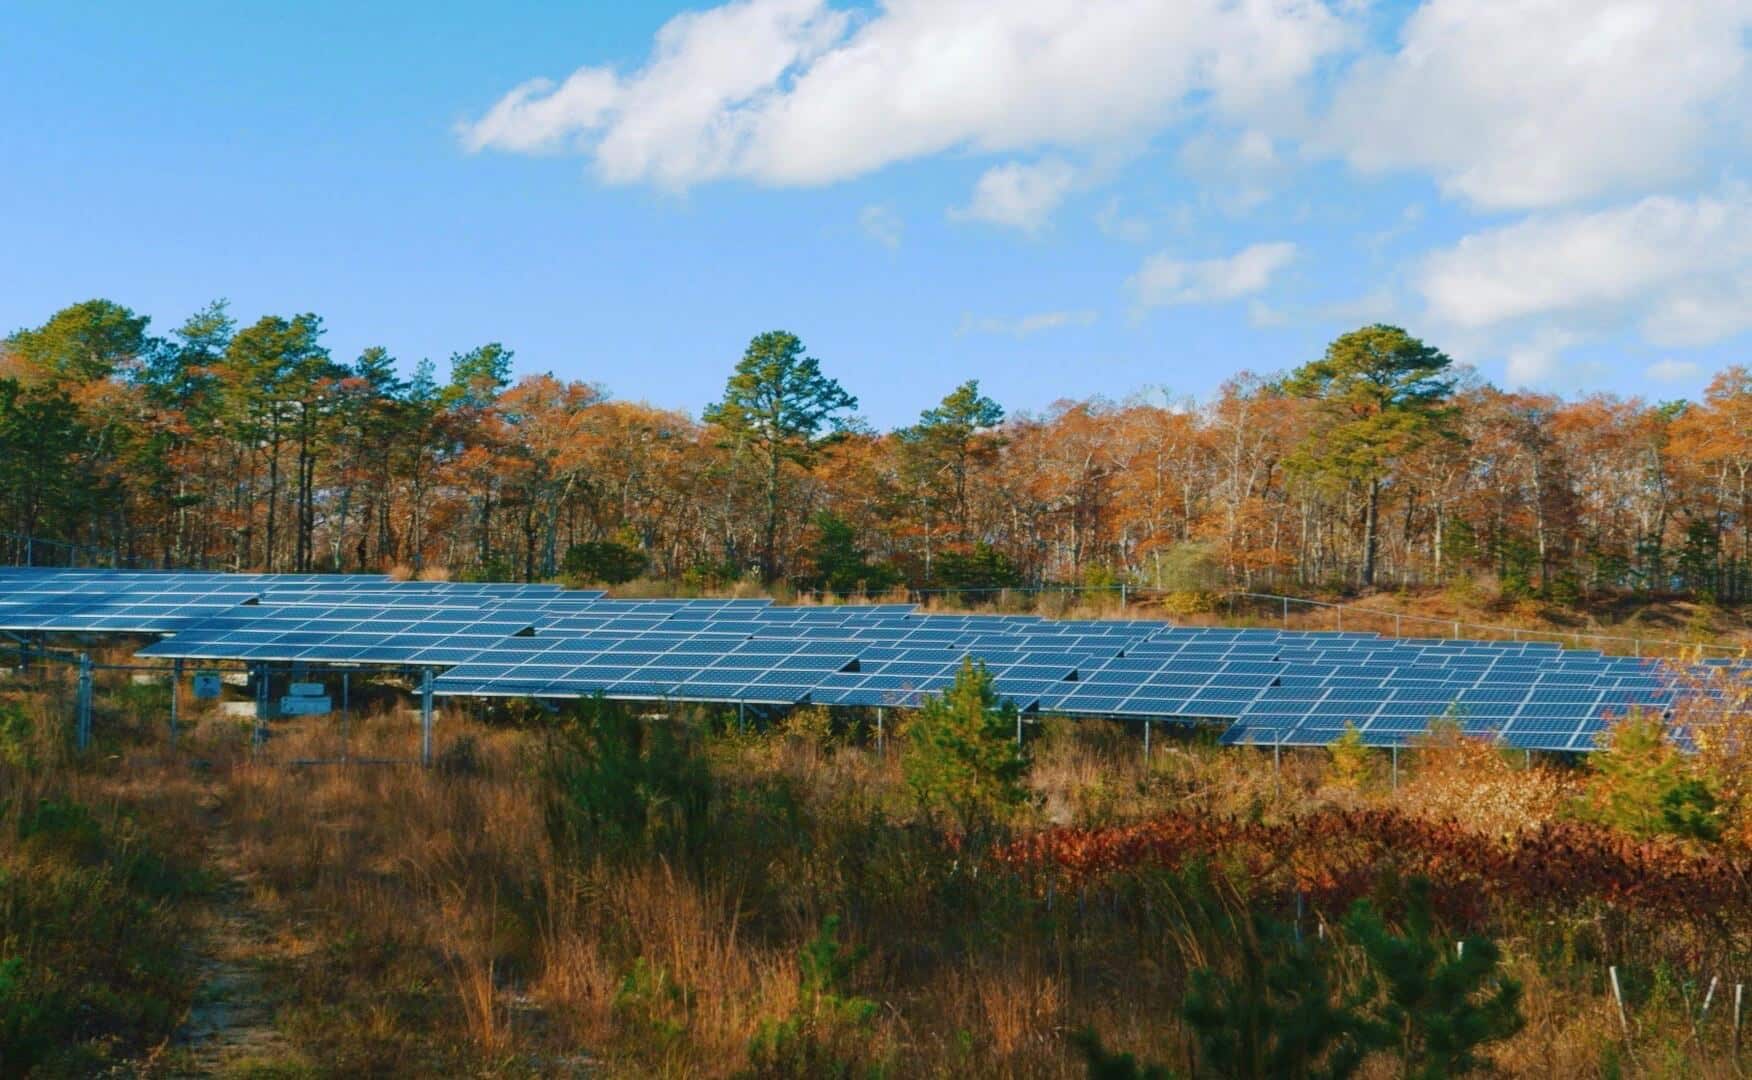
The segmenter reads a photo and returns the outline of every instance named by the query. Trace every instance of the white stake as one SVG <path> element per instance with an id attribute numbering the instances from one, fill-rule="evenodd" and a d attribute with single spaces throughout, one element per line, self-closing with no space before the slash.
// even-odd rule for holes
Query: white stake
<path id="1" fill-rule="evenodd" d="M 1626 1010 L 1616 966 L 1612 964 L 1609 968 L 1610 981 L 1623 1033 L 1627 1041 L 1630 1039 L 1630 1032 Z"/>

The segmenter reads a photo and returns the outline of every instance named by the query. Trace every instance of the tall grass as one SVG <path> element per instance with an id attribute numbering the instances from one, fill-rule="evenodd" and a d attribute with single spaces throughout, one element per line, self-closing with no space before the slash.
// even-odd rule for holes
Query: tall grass
<path id="1" fill-rule="evenodd" d="M 54 897 L 56 919 L 29 918 L 16 897 L 0 908 L 0 960 L 19 954 L 39 972 L 51 956 L 80 957 L 63 992 L 94 1001 L 108 961 L 93 943 L 127 940 L 164 959 L 149 982 L 164 1011 L 145 1012 L 142 990 L 81 1038 L 93 1060 L 149 1061 L 198 991 L 198 966 L 168 958 L 204 948 L 190 915 L 243 896 L 261 930 L 257 953 L 275 1024 L 306 1067 L 343 1074 L 567 1073 L 721 1076 L 844 1066 L 902 1075 L 1079 1076 L 1085 1067 L 1069 1035 L 1092 1026 L 1108 1046 L 1187 1070 L 1197 1042 L 1178 1014 L 1193 971 L 1233 964 L 1236 927 L 1257 910 L 1323 935 L 1337 923 L 1222 851 L 1199 863 L 1051 887 L 988 859 L 928 822 L 902 775 L 900 734 L 889 724 L 887 754 L 877 753 L 866 718 L 804 711 L 763 732 L 741 734 L 711 710 L 669 710 L 680 756 L 606 757 L 644 816 L 586 815 L 556 830 L 554 802 L 583 797 L 555 768 L 555 744 L 543 726 L 446 711 L 437 723 L 444 767 L 290 764 L 336 756 L 332 720 L 278 726 L 265 749 L 252 749 L 245 726 L 193 710 L 178 752 L 168 753 L 149 703 L 100 752 L 75 761 L 54 737 L 0 768 L 0 896 Z M 1131 829 L 1171 816 L 1216 828 L 1281 828 L 1319 813 L 1387 812 L 1484 837 L 1561 817 L 1574 774 L 1439 744 L 1405 755 L 1397 790 L 1380 762 L 1360 780 L 1339 784 L 1324 753 L 1271 757 L 1157 730 L 1147 760 L 1135 732 L 1096 722 L 1052 722 L 1032 731 L 1026 803 L 1000 824 L 998 842 L 1025 840 L 1047 827 Z M 1710 976 L 1747 981 L 1752 942 L 1731 941 L 1704 955 L 1680 947 L 1693 928 L 1627 923 L 1608 905 L 1577 919 L 1506 905 L 1487 926 L 1525 990 L 1525 1029 L 1489 1051 L 1500 1070 L 1518 1075 L 1735 1074 L 1719 990 L 1712 1021 L 1692 1028 Z M 418 727 L 404 710 L 373 703 L 352 722 L 354 755 L 412 759 Z M 102 843 L 47 848 L 20 824 L 44 798 L 87 806 Z M 661 828 L 673 770 L 702 770 L 708 781 L 695 835 L 683 842 Z M 836 948 L 864 955 L 824 992 L 805 959 L 830 924 Z M 71 883 L 102 880 L 88 895 L 135 898 L 105 929 Z M 14 694 L 32 708 L 31 739 L 64 723 L 60 699 Z M 1626 1043 L 1605 980 L 1606 964 L 1618 964 L 1634 1022 Z M 609 817 L 627 824 L 612 844 L 600 830 Z M 1390 912 L 1394 883 L 1376 883 Z"/>

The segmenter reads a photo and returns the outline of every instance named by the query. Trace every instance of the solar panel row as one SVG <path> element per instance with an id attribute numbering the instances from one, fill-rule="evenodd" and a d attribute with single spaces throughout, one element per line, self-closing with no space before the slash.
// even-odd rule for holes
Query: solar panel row
<path id="1" fill-rule="evenodd" d="M 434 692 L 451 696 L 564 698 L 586 696 L 787 704 L 910 706 L 950 684 L 963 661 L 978 660 L 992 672 L 998 692 L 1031 711 L 1146 719 L 1230 721 L 1226 742 L 1321 745 L 1353 724 L 1372 745 L 1400 745 L 1442 716 L 1513 745 L 1540 749 L 1587 750 L 1612 714 L 1636 707 L 1667 709 L 1676 695 L 1668 677 L 1651 662 L 1559 648 L 1555 643 L 1387 639 L 1369 633 L 1178 627 L 1156 620 L 1053 621 L 1035 616 L 922 614 L 910 604 L 777 608 L 764 599 L 616 600 L 550 585 L 392 581 L 386 577 L 0 569 L 0 630 L 158 633 L 169 636 L 139 652 L 150 657 L 423 666 L 441 670 Z"/>

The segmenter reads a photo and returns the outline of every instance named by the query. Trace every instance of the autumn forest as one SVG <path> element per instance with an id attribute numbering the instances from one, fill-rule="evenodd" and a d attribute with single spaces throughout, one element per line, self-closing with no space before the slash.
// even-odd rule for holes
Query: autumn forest
<path id="1" fill-rule="evenodd" d="M 1650 591 L 1735 601 L 1748 587 L 1748 475 L 1752 470 L 1752 373 L 1736 366 L 1718 374 L 1700 401 L 1652 402 L 1600 394 L 1571 399 L 1497 389 L 1403 329 L 1372 325 L 1339 337 L 1319 356 L 1260 357 L 1203 403 L 1136 397 L 1060 401 L 1042 413 L 1010 412 L 973 381 L 950 387 L 908 427 L 878 432 L 857 416 L 858 371 L 835 370 L 830 342 L 817 359 L 789 332 L 760 333 L 737 360 L 737 335 L 725 334 L 726 390 L 700 417 L 614 398 L 606 386 L 536 373 L 515 377 L 513 351 L 494 342 L 454 353 L 444 366 L 371 348 L 352 358 L 330 353 L 318 315 L 267 316 L 245 325 L 218 301 L 165 332 L 118 303 L 95 299 L 66 308 L 0 341 L 0 513 L 7 561 L 274 570 L 397 571 L 504 580 L 567 576 L 614 583 L 644 576 L 704 589 L 748 579 L 843 593 L 1067 584 L 1298 589 L 1429 584 L 1488 576 L 1504 593 L 1563 600 L 1604 591 Z"/>

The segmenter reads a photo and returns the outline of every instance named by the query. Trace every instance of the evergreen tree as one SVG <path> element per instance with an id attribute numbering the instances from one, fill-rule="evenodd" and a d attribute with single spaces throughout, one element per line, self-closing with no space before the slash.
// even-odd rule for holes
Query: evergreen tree
<path id="1" fill-rule="evenodd" d="M 964 661 L 952 685 L 938 695 L 927 696 L 905 728 L 906 748 L 902 763 L 904 776 L 925 807 L 951 812 L 965 829 L 989 820 L 994 814 L 1024 801 L 1027 794 L 1022 782 L 1028 767 L 1028 756 L 1017 740 L 1018 712 L 1014 702 L 999 699 L 988 669 L 970 659 Z"/>
<path id="2" fill-rule="evenodd" d="M 1291 463 L 1306 472 L 1363 487 L 1362 585 L 1374 585 L 1380 523 L 1381 490 L 1398 460 L 1445 431 L 1453 413 L 1448 404 L 1454 384 L 1446 375 L 1452 363 L 1448 356 L 1397 327 L 1377 324 L 1344 334 L 1329 345 L 1324 356 L 1293 371 L 1285 387 L 1292 393 L 1316 402 L 1321 419 Z"/>
<path id="3" fill-rule="evenodd" d="M 844 428 L 844 413 L 856 408 L 858 401 L 835 381 L 821 373 L 818 359 L 807 355 L 802 342 L 794 334 L 774 330 L 755 336 L 729 379 L 723 400 L 705 409 L 703 420 L 722 429 L 732 446 L 753 456 L 761 466 L 765 511 L 761 555 L 763 576 L 772 581 L 778 574 L 777 536 L 782 503 L 783 469 L 786 462 L 807 467 L 819 449 L 818 437 L 824 426 L 836 432 Z"/>
<path id="4" fill-rule="evenodd" d="M 1368 956 L 1371 971 L 1363 996 L 1371 1001 L 1372 1042 L 1399 1053 L 1403 1075 L 1418 1080 L 1441 1080 L 1479 1070 L 1487 1063 L 1477 1053 L 1484 1045 L 1513 1036 L 1524 1024 L 1519 1009 L 1521 986 L 1501 973 L 1501 951 L 1490 939 L 1468 939 L 1457 946 L 1437 934 L 1431 909 L 1429 881 L 1415 878 L 1405 884 L 1406 908 L 1401 932 L 1393 933 L 1370 905 L 1360 902 L 1345 919 L 1346 931 Z"/>

